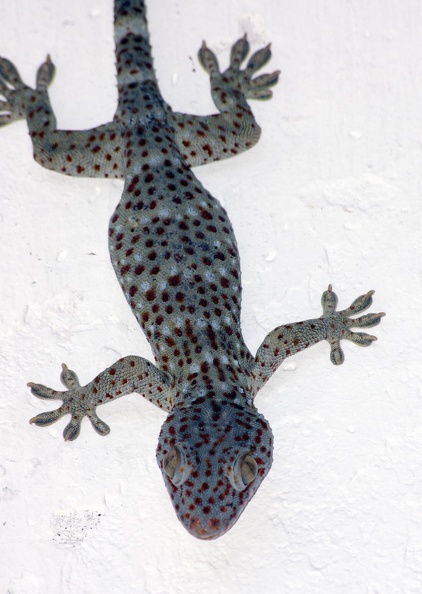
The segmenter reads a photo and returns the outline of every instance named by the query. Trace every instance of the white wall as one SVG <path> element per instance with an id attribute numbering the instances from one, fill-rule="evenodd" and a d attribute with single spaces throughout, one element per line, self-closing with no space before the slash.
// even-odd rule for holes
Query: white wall
<path id="1" fill-rule="evenodd" d="M 233 0 L 149 0 L 149 11 L 155 59 L 163 94 L 176 109 L 196 113 L 213 112 L 206 76 L 195 57 L 203 37 L 226 64 L 231 43 L 246 30 L 255 48 L 273 41 L 273 66 L 284 73 L 273 101 L 252 106 L 263 129 L 262 142 L 245 156 L 197 170 L 197 174 L 229 211 L 238 237 L 243 267 L 245 337 L 252 350 L 275 325 L 320 315 L 320 294 L 331 281 L 344 308 L 361 293 L 376 288 L 374 310 L 389 312 L 375 332 L 380 341 L 367 350 L 345 344 L 346 362 L 340 369 L 331 365 L 325 342 L 285 363 L 257 398 L 257 405 L 270 421 L 276 438 L 274 468 L 234 529 L 217 542 L 197 542 L 178 523 L 154 459 L 156 442 L 163 414 L 135 395 L 118 401 L 101 411 L 113 433 L 100 439 L 85 422 L 79 440 L 64 444 L 61 434 L 65 421 L 44 430 L 29 425 L 27 419 L 50 406 L 30 396 L 26 381 L 39 381 L 58 388 L 61 361 L 77 371 L 83 383 L 124 354 L 150 355 L 149 348 L 122 295 L 107 257 L 107 222 L 119 197 L 122 183 L 61 177 L 35 165 L 24 122 L 0 130 L 0 279 L 0 592 L 40 594 L 160 593 L 419 594 L 422 590 L 422 402 L 421 390 L 422 308 L 421 224 L 422 162 L 422 4 L 417 0 Z M 37 66 L 49 52 L 58 68 L 51 95 L 60 128 L 86 128 L 111 119 L 115 104 L 111 0 L 0 0 L 0 54 L 14 60 L 27 82 L 33 84 Z"/>

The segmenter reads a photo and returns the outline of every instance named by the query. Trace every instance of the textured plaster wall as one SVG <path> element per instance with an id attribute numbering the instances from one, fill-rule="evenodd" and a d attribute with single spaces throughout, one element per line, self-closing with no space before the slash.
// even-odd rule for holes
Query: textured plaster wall
<path id="1" fill-rule="evenodd" d="M 422 173 L 422 5 L 419 0 L 213 0 L 149 0 L 149 12 L 155 60 L 163 93 L 175 109 L 196 113 L 213 112 L 206 75 L 200 70 L 195 53 L 204 37 L 225 64 L 231 43 L 246 30 L 255 48 L 273 41 L 273 66 L 284 73 L 272 101 L 252 106 L 263 129 L 262 142 L 245 156 L 197 170 L 198 177 L 227 207 L 237 233 L 243 266 L 245 339 L 252 350 L 275 325 L 320 315 L 320 293 L 332 282 L 344 308 L 361 293 L 376 288 L 374 311 L 387 310 L 375 345 L 366 350 L 345 344 L 346 364 L 338 369 L 330 364 L 327 344 L 321 344 L 285 363 L 257 398 L 257 405 L 270 421 L 275 435 L 275 459 L 272 471 L 234 529 L 217 542 L 201 542 L 190 537 L 176 519 L 154 459 L 162 412 L 133 394 L 100 411 L 113 430 L 108 438 L 99 438 L 85 422 L 79 440 L 64 444 L 61 434 L 65 421 L 44 430 L 29 425 L 27 419 L 50 406 L 31 397 L 25 385 L 29 379 L 59 388 L 60 362 L 65 361 L 86 382 L 122 355 L 151 353 L 122 295 L 108 259 L 106 237 L 108 221 L 123 185 L 105 180 L 69 179 L 36 166 L 24 122 L 0 130 L 0 568 L 1 594 L 145 593 L 420 594 L 422 590 L 422 316 L 421 215 Z M 61 128 L 87 128 L 111 119 L 115 104 L 111 0 L 0 0 L 0 53 L 15 61 L 27 83 L 33 83 L 37 66 L 50 52 L 58 70 L 50 96 Z"/>

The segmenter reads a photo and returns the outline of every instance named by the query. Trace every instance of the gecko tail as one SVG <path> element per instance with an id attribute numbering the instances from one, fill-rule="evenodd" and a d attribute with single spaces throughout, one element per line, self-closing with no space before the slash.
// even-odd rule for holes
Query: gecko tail
<path id="1" fill-rule="evenodd" d="M 118 85 L 120 89 L 134 82 L 156 81 L 156 76 L 154 71 L 145 4 L 144 0 L 114 0 L 114 19 Z"/>

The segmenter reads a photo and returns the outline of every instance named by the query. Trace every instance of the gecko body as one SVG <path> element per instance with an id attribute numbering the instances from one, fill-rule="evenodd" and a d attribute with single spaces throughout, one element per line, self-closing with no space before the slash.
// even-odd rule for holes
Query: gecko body
<path id="1" fill-rule="evenodd" d="M 330 343 L 332 363 L 343 363 L 340 339 L 345 338 L 362 345 L 370 345 L 376 337 L 350 331 L 351 326 L 366 327 L 377 325 L 384 314 L 368 314 L 352 320 L 350 316 L 370 307 L 373 291 L 361 296 L 346 310 L 336 312 L 337 299 L 331 288 L 322 295 L 323 315 L 312 320 L 277 327 L 264 340 L 254 357 L 243 341 L 240 324 L 241 287 L 239 253 L 231 224 L 221 205 L 202 185 L 190 168 L 210 161 L 231 157 L 255 145 L 261 133 L 248 104 L 248 99 L 268 99 L 280 73 L 255 75 L 271 59 L 269 45 L 252 55 L 243 70 L 240 66 L 250 49 L 245 36 L 232 47 L 229 69 L 221 73 L 215 55 L 203 44 L 198 58 L 210 76 L 212 97 L 220 113 L 209 116 L 193 116 L 174 112 L 160 94 L 152 62 L 144 2 L 140 0 L 114 0 L 114 12 L 118 94 L 118 106 L 113 121 L 88 131 L 58 131 L 47 91 L 55 70 L 49 58 L 38 70 L 36 89 L 26 87 L 12 63 L 0 58 L 1 126 L 19 119 L 27 119 L 36 160 L 43 166 L 67 175 L 124 179 L 124 190 L 109 224 L 109 246 L 112 265 L 126 298 L 153 351 L 155 363 L 135 355 L 124 357 L 82 387 L 75 373 L 63 365 L 61 379 L 67 390 L 60 392 L 39 384 L 29 383 L 35 397 L 63 400 L 61 408 L 37 415 L 30 421 L 40 426 L 49 425 L 69 413 L 72 418 L 64 430 L 65 440 L 76 439 L 85 415 L 100 435 L 106 435 L 110 428 L 97 416 L 96 407 L 135 391 L 168 413 L 158 440 L 157 461 L 179 520 L 192 535 L 202 539 L 216 539 L 233 526 L 271 468 L 273 444 L 272 429 L 253 403 L 257 393 L 285 358 L 324 339 Z"/>

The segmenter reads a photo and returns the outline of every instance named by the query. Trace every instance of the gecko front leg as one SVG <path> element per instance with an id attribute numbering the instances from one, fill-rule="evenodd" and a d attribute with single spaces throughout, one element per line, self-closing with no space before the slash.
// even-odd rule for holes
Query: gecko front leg
<path id="1" fill-rule="evenodd" d="M 47 88 L 54 77 L 55 69 L 49 55 L 46 60 L 38 69 L 36 79 L 36 88 L 32 89 L 23 83 L 18 71 L 11 61 L 5 58 L 0 58 L 0 95 L 4 98 L 0 102 L 0 126 L 6 125 L 11 123 L 28 117 L 28 112 L 38 108 L 40 104 L 44 104 L 45 108 L 42 116 L 37 113 L 36 118 L 49 116 L 47 127 L 55 128 L 56 123 L 55 118 L 50 106 L 47 92 Z"/>
<path id="2" fill-rule="evenodd" d="M 371 306 L 374 291 L 370 291 L 356 299 L 347 309 L 336 312 L 338 299 L 330 284 L 328 290 L 323 293 L 321 300 L 323 311 L 323 315 L 319 318 L 277 327 L 267 335 L 257 352 L 252 371 L 254 390 L 258 391 L 285 359 L 323 340 L 327 341 L 330 345 L 330 359 L 333 364 L 338 365 L 344 363 L 344 354 L 339 343 L 343 338 L 361 346 L 370 346 L 377 338 L 366 333 L 352 331 L 351 328 L 366 328 L 378 325 L 385 313 L 367 314 L 358 318 L 351 318 L 350 316 L 361 313 Z"/>
<path id="3" fill-rule="evenodd" d="M 108 425 L 97 416 L 96 407 L 125 395 L 136 392 L 145 397 L 160 408 L 169 411 L 172 405 L 170 391 L 172 380 L 169 375 L 164 373 L 149 361 L 140 357 L 128 356 L 121 359 L 98 375 L 95 379 L 85 386 L 81 386 L 76 374 L 64 365 L 62 371 L 60 379 L 68 390 L 60 392 L 40 384 L 28 383 L 32 394 L 42 399 L 62 400 L 63 404 L 59 409 L 39 414 L 29 421 L 39 426 L 48 426 L 67 414 L 71 414 L 71 420 L 65 428 L 63 434 L 65 441 L 71 441 L 77 438 L 80 432 L 81 422 L 85 416 L 89 418 L 94 429 L 101 435 L 107 435 L 110 431 Z"/>
<path id="4" fill-rule="evenodd" d="M 0 127 L 22 119 L 26 119 L 33 147 L 34 157 L 38 164 L 48 169 L 70 176 L 86 177 L 123 178 L 124 164 L 124 152 L 122 148 L 122 130 L 119 122 L 115 121 L 86 130 L 56 130 L 56 119 L 49 99 L 48 88 L 54 77 L 55 68 L 49 56 L 38 69 L 35 89 L 30 88 L 22 80 L 16 67 L 7 59 L 0 57 Z"/>
<path id="5" fill-rule="evenodd" d="M 247 101 L 251 99 L 268 99 L 272 97 L 271 87 L 277 84 L 280 72 L 278 70 L 269 74 L 255 75 L 271 59 L 271 51 L 269 45 L 253 53 L 242 70 L 241 65 L 249 51 L 249 44 L 245 35 L 234 44 L 231 51 L 230 66 L 221 73 L 217 58 L 204 42 L 198 54 L 199 60 L 210 77 L 212 99 L 220 113 L 208 116 L 195 116 L 178 113 L 173 114 L 176 140 L 186 162 L 191 166 L 195 166 L 222 159 L 232 157 L 253 147 L 259 141 L 261 130 Z"/>

